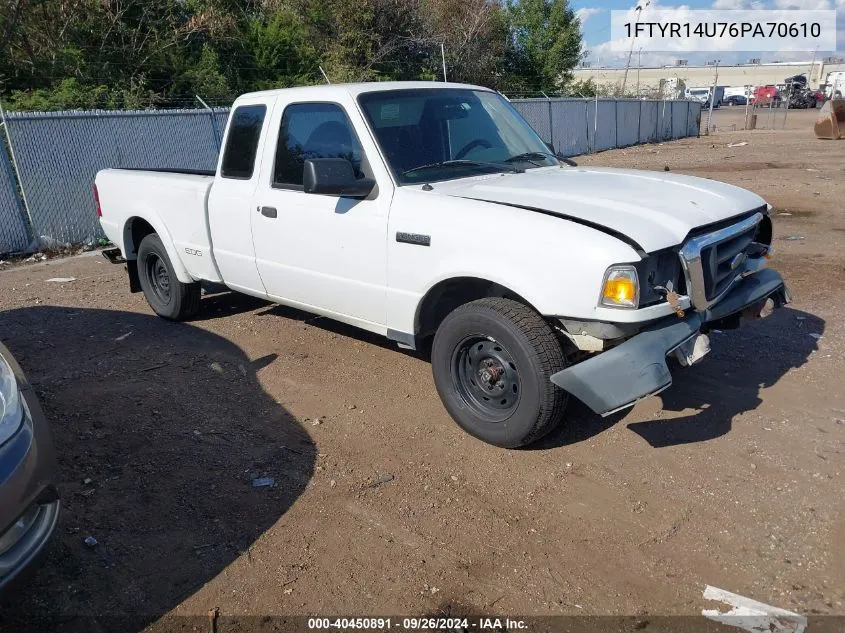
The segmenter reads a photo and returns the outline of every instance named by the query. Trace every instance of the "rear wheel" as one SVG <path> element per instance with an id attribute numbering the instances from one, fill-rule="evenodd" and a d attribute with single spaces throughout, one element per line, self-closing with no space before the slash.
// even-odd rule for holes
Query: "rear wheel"
<path id="1" fill-rule="evenodd" d="M 515 301 L 499 298 L 488 298 L 465 304 L 448 315 L 436 332 L 432 349 L 432 365 L 435 383 L 440 397 L 453 419 L 467 432 L 491 444 L 511 448 L 530 443 L 554 429 L 561 422 L 568 395 L 549 381 L 552 375 L 566 366 L 562 349 L 551 327 L 533 310 Z"/>
<path id="2" fill-rule="evenodd" d="M 188 319 L 196 314 L 199 308 L 201 295 L 201 287 L 199 283 L 184 284 L 178 280 L 163 244 L 156 233 L 145 236 L 138 249 L 138 271 L 141 287 L 150 306 L 158 315 L 167 319 L 180 321 Z"/>

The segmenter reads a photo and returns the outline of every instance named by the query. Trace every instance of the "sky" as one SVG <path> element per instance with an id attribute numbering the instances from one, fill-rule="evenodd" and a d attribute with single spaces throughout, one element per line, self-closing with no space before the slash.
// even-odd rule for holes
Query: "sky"
<path id="1" fill-rule="evenodd" d="M 641 62 L 643 66 L 673 65 L 678 58 L 687 59 L 689 65 L 699 65 L 718 58 L 721 64 L 747 63 L 750 58 L 761 58 L 761 62 L 786 61 L 810 61 L 815 53 L 816 59 L 832 56 L 845 57 L 845 0 L 686 0 L 680 3 L 669 0 L 651 0 L 651 5 L 641 12 L 641 21 L 647 21 L 648 11 L 656 7 L 663 9 L 832 9 L 837 11 L 837 51 L 778 52 L 740 51 L 727 53 L 701 52 L 641 52 Z M 629 10 L 637 4 L 637 0 L 601 0 L 597 3 L 586 0 L 572 0 L 572 5 L 581 21 L 586 55 L 584 59 L 593 66 L 624 67 L 628 57 L 628 52 L 611 50 L 610 10 Z M 637 65 L 637 50 L 635 45 L 631 66 Z"/>

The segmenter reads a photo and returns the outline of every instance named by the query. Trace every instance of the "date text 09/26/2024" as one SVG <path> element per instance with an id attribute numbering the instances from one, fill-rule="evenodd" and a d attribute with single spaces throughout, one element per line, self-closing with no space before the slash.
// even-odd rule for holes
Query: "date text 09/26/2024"
<path id="1" fill-rule="evenodd" d="M 307 624 L 308 630 L 369 630 L 380 631 L 393 629 L 410 630 L 477 630 L 482 631 L 527 630 L 527 625 L 524 620 L 498 617 L 451 618 L 429 617 L 379 618 L 375 617 L 346 617 L 342 618 L 309 618 Z"/>

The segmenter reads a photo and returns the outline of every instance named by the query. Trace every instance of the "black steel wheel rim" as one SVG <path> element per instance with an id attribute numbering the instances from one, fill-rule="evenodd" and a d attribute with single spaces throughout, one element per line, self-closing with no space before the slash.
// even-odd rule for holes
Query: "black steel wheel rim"
<path id="1" fill-rule="evenodd" d="M 163 259 L 154 253 L 150 253 L 146 259 L 146 273 L 152 289 L 158 300 L 165 304 L 169 303 L 171 295 L 171 284 L 169 271 Z"/>
<path id="2" fill-rule="evenodd" d="M 456 346 L 452 356 L 452 376 L 455 388 L 467 405 L 479 416 L 491 422 L 501 422 L 508 418 L 517 407 L 521 393 L 521 384 L 517 367 L 509 351 L 500 343 L 489 337 L 474 335 L 466 338 Z"/>

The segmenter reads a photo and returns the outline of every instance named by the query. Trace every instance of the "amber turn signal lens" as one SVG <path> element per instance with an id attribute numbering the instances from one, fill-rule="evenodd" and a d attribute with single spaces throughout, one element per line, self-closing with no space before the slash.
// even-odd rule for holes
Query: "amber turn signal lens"
<path id="1" fill-rule="evenodd" d="M 629 279 L 616 279 L 612 280 L 608 280 L 604 289 L 604 297 L 614 303 L 619 304 L 623 304 L 632 303 L 636 295 L 636 288 L 634 282 Z"/>
<path id="2" fill-rule="evenodd" d="M 605 275 L 601 301 L 602 305 L 614 307 L 637 308 L 639 301 L 639 287 L 636 269 L 628 264 L 610 267 Z"/>

